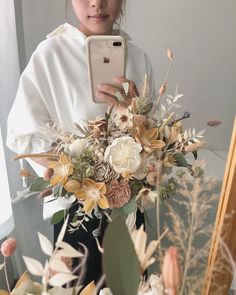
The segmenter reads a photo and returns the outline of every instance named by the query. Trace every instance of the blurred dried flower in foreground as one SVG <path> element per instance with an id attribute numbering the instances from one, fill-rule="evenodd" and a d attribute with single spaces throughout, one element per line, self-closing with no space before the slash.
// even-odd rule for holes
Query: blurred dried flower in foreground
<path id="1" fill-rule="evenodd" d="M 220 125 L 222 122 L 220 120 L 216 119 L 210 119 L 212 120 L 208 120 L 207 125 L 211 127 L 214 127 Z"/>
<path id="2" fill-rule="evenodd" d="M 181 268 L 183 269 L 183 278 L 181 288 L 178 294 L 197 294 L 202 287 L 204 276 L 204 271 L 209 253 L 210 238 L 212 234 L 214 221 L 212 211 L 214 206 L 216 205 L 217 195 L 215 192 L 217 182 L 212 179 L 204 178 L 202 173 L 199 173 L 194 167 L 188 172 L 181 171 L 177 173 L 177 180 L 178 184 L 177 191 L 178 195 L 167 203 L 165 205 L 167 208 L 168 223 L 167 227 L 170 229 L 167 235 L 168 241 L 173 245 L 178 248 Z"/>
<path id="3" fill-rule="evenodd" d="M 14 238 L 10 238 L 8 239 L 2 243 L 1 248 L 1 252 L 4 257 L 9 257 L 13 255 L 15 251 L 16 247 L 16 239 Z"/>
<path id="4" fill-rule="evenodd" d="M 166 252 L 163 263 L 162 271 L 162 275 L 164 283 L 165 288 L 169 295 L 170 294 L 176 294 L 177 290 L 179 287 L 181 283 L 181 272 L 179 264 L 178 257 L 177 248 L 173 247 L 170 247 Z"/>

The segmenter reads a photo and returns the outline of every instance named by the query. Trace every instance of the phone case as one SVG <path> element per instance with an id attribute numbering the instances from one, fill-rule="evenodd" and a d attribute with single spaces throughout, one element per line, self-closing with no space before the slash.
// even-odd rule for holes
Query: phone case
<path id="1" fill-rule="evenodd" d="M 91 36 L 87 38 L 87 57 L 88 63 L 89 81 L 91 94 L 94 101 L 95 102 L 101 103 L 105 102 L 96 97 L 97 88 L 99 84 L 106 83 L 111 85 L 115 85 L 113 79 L 118 76 L 125 76 L 126 50 L 126 44 L 124 38 L 120 36 Z"/>

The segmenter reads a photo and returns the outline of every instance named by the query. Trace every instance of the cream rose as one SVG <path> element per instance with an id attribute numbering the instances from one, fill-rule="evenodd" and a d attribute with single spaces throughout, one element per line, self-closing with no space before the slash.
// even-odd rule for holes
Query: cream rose
<path id="1" fill-rule="evenodd" d="M 123 136 L 114 140 L 111 145 L 109 145 L 105 151 L 104 158 L 105 161 L 109 162 L 115 171 L 120 174 L 123 173 L 127 172 L 132 174 L 133 173 L 138 169 L 140 165 L 142 160 L 140 154 L 142 148 L 141 144 L 134 142 L 136 141 L 132 138 L 127 136 Z"/>
<path id="2" fill-rule="evenodd" d="M 78 139 L 74 141 L 69 145 L 69 149 L 71 153 L 71 155 L 75 157 L 80 155 L 83 151 L 86 146 L 87 142 L 87 140 L 85 139 Z"/>

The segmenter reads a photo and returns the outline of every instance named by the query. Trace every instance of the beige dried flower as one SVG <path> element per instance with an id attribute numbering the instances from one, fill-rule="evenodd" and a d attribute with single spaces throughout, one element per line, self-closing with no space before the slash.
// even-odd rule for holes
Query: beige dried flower
<path id="1" fill-rule="evenodd" d="M 97 118 L 97 119 L 93 121 L 89 121 L 88 123 L 88 127 L 90 132 L 93 137 L 98 138 L 104 133 L 106 132 L 107 128 L 107 121 L 105 119 Z"/>
<path id="2" fill-rule="evenodd" d="M 144 125 L 146 123 L 147 117 L 143 115 L 135 114 L 134 115 L 133 119 L 134 121 L 134 125 L 138 126 L 136 125 L 142 125 L 140 124 Z"/>
<path id="3" fill-rule="evenodd" d="M 105 162 L 101 162 L 101 163 L 96 164 L 94 168 L 94 176 L 96 181 L 102 182 L 109 183 L 118 178 L 118 174 L 117 174 L 109 163 Z"/>
<path id="4" fill-rule="evenodd" d="M 196 143 L 190 144 L 184 148 L 186 152 L 192 152 L 197 151 L 206 145 L 206 142 L 204 141 L 200 142 L 198 142 Z"/>
<path id="5" fill-rule="evenodd" d="M 128 203 L 131 197 L 131 190 L 129 186 L 128 182 L 122 179 L 120 182 L 116 180 L 112 182 L 112 183 L 108 190 L 106 195 L 109 205 L 110 208 L 119 208 Z"/>
<path id="6" fill-rule="evenodd" d="M 148 184 L 152 185 L 156 185 L 157 179 L 157 171 L 151 171 L 147 174 L 146 179 L 148 183 Z"/>

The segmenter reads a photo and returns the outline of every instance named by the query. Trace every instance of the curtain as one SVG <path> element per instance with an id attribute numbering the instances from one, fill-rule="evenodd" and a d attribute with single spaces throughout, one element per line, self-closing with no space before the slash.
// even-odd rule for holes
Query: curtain
<path id="1" fill-rule="evenodd" d="M 0 187 L 1 191 L 0 204 L 0 240 L 10 234 L 14 227 L 14 218 L 13 220 L 11 201 L 10 194 L 8 178 L 6 168 L 5 154 L 4 153 L 2 136 L 1 127 L 0 129 L 0 168 L 1 166 L 0 173 Z"/>

